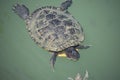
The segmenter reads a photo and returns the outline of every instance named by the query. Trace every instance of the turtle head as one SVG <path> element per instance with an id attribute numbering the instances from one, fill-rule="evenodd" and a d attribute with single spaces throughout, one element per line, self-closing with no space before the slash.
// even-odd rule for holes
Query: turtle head
<path id="1" fill-rule="evenodd" d="M 72 60 L 76 61 L 80 58 L 80 54 L 79 53 L 75 48 L 76 47 L 70 47 L 66 49 L 65 48 L 65 52 L 67 57 L 68 58 Z"/>

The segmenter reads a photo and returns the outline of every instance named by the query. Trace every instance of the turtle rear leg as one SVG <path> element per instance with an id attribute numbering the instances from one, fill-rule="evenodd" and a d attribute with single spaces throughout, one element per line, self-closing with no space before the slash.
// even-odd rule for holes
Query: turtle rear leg
<path id="1" fill-rule="evenodd" d="M 63 11 L 68 9 L 68 7 L 70 7 L 72 3 L 72 0 L 66 0 L 65 2 L 61 3 L 60 9 L 63 10 Z"/>
<path id="2" fill-rule="evenodd" d="M 29 16 L 29 10 L 25 5 L 15 4 L 12 9 L 16 14 L 24 20 L 26 20 Z"/>

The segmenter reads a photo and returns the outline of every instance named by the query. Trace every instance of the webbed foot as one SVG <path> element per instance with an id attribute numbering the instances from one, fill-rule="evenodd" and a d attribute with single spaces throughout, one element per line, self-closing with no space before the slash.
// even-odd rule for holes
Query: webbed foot
<path id="1" fill-rule="evenodd" d="M 68 9 L 68 7 L 70 7 L 72 3 L 72 0 L 66 0 L 65 2 L 61 3 L 60 9 L 63 10 L 63 11 Z"/>
<path id="2" fill-rule="evenodd" d="M 56 52 L 55 51 L 50 59 L 50 63 L 53 70 L 54 72 L 54 67 L 56 60 L 58 53 Z"/>
<path id="3" fill-rule="evenodd" d="M 18 16 L 25 20 L 28 18 L 29 14 L 29 10 L 25 5 L 15 4 L 12 9 Z"/>

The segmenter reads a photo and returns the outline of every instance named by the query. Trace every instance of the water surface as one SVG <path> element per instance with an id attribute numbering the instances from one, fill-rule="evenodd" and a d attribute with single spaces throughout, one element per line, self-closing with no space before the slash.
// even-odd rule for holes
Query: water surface
<path id="1" fill-rule="evenodd" d="M 13 13 L 11 9 L 13 4 L 18 3 L 25 4 L 30 10 L 32 12 L 36 9 L 42 6 L 50 5 L 59 6 L 60 3 L 64 1 L 65 0 L 12 0 L 1 0 L 0 3 L 0 80 L 67 80 L 68 77 L 74 77 L 79 71 L 83 76 L 86 70 L 87 69 L 89 73 L 89 80 L 118 80 L 120 75 L 120 43 L 120 8 L 120 1 L 118 0 L 73 0 L 73 5 L 69 8 L 69 12 L 80 22 L 83 27 L 85 35 L 85 40 L 83 44 L 88 44 L 92 45 L 92 47 L 86 50 L 79 50 L 81 57 L 79 61 L 75 62 L 69 60 L 65 58 L 57 58 L 57 61 L 55 67 L 55 72 L 52 72 L 52 71 L 49 64 L 49 59 L 51 55 L 46 51 L 38 47 L 31 39 L 28 34 L 27 30 L 25 29 L 25 25 L 24 21 L 19 18 L 18 16 Z"/>

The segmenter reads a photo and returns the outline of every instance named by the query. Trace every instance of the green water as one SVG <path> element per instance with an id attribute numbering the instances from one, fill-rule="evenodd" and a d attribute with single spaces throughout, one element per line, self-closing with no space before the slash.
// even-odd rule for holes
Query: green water
<path id="1" fill-rule="evenodd" d="M 85 35 L 85 40 L 83 44 L 88 44 L 92 45 L 92 47 L 86 50 L 80 50 L 81 57 L 79 61 L 75 62 L 69 60 L 65 58 L 57 58 L 57 61 L 55 67 L 55 72 L 52 71 L 49 64 L 49 59 L 51 55 L 46 51 L 38 47 L 31 39 L 28 34 L 27 30 L 26 30 L 24 21 L 19 18 L 18 16 L 13 13 L 11 9 L 13 4 L 18 3 L 24 4 L 29 8 L 31 12 L 38 8 L 42 6 L 48 5 L 52 5 L 59 6 L 60 3 L 64 1 L 65 0 L 0 0 L 0 80 L 69 80 L 66 78 L 70 77 L 74 77 L 77 73 L 82 73 L 80 74 L 84 75 L 86 69 L 88 70 L 89 74 L 89 80 L 119 80 L 120 78 L 120 1 L 118 0 L 73 0 L 73 5 L 69 8 L 69 12 L 80 22 L 83 27 Z"/>

